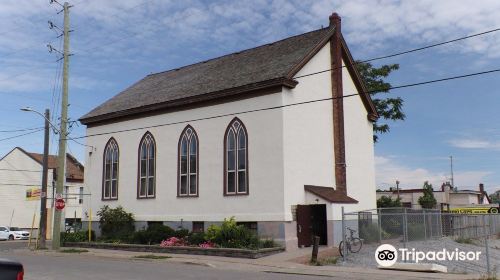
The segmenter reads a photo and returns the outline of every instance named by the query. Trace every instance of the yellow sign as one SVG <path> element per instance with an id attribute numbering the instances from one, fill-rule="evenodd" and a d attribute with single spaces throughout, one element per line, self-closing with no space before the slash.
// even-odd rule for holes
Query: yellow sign
<path id="1" fill-rule="evenodd" d="M 40 198 L 41 193 L 41 189 L 39 188 L 30 188 L 32 189 L 27 189 L 26 194 L 26 200 L 28 201 L 39 200 Z"/>
<path id="2" fill-rule="evenodd" d="M 494 214 L 499 213 L 499 209 L 495 207 L 465 207 L 463 208 L 454 208 L 450 209 L 449 213 L 468 214 L 487 214 L 492 213 Z"/>

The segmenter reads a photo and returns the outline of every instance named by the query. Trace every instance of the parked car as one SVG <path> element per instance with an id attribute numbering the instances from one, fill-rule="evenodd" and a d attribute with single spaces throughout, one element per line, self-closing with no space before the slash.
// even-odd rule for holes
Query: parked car
<path id="1" fill-rule="evenodd" d="M 10 240 L 28 240 L 30 236 L 29 232 L 21 230 L 20 228 L 16 227 L 0 226 L 0 232 L 2 232 L 2 235 L 7 234 L 7 238 Z"/>
<path id="2" fill-rule="evenodd" d="M 23 280 L 24 275 L 24 271 L 23 266 L 21 263 L 15 261 L 4 259 L 0 259 L 0 280 Z"/>
<path id="3" fill-rule="evenodd" d="M 0 226 L 0 240 L 8 240 L 9 238 L 9 234 L 5 227 Z"/>

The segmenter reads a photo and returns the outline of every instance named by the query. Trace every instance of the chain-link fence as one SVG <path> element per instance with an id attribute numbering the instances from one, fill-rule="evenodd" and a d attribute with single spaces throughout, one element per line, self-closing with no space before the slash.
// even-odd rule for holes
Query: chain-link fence
<path id="1" fill-rule="evenodd" d="M 390 244 L 399 249 L 405 249 L 425 252 L 442 250 L 451 251 L 470 251 L 481 252 L 479 260 L 475 261 L 444 261 L 438 260 L 430 262 L 446 266 L 450 272 L 465 273 L 491 274 L 497 272 L 500 266 L 500 214 L 463 214 L 449 213 L 428 209 L 418 210 L 406 208 L 383 208 L 371 210 L 347 213 L 343 213 L 342 222 L 344 230 L 343 241 L 349 243 L 350 230 L 355 230 L 355 236 L 363 239 L 363 247 L 359 253 L 351 253 L 346 247 L 345 264 L 373 266 L 377 265 L 374 256 L 376 248 L 381 244 Z"/>

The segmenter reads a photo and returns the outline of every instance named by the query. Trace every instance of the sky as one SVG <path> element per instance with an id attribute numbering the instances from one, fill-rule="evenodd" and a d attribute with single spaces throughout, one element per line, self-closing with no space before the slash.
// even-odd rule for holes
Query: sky
<path id="1" fill-rule="evenodd" d="M 352 0 L 347 1 L 325 0 L 310 1 L 258 0 L 247 1 L 155 0 L 70 0 L 70 44 L 69 117 L 73 122 L 70 129 L 72 137 L 85 135 L 85 127 L 77 122 L 78 118 L 148 74 L 163 71 L 271 42 L 327 26 L 329 15 L 335 11 L 342 17 L 342 31 L 355 59 L 365 60 L 494 29 L 500 28 L 500 1 L 432 0 L 413 1 L 379 0 L 370 1 Z M 455 186 L 466 189 L 477 189 L 478 183 L 484 183 L 488 193 L 500 189 L 500 116 L 498 112 L 500 80 L 500 72 L 463 79 L 395 90 L 386 96 L 403 98 L 406 121 L 390 122 L 391 132 L 380 136 L 375 146 L 376 181 L 379 188 L 392 187 L 398 179 L 402 188 L 419 188 L 428 180 L 437 188 L 445 181 L 450 181 L 450 155 L 453 159 Z M 48 20 L 62 28 L 61 7 L 48 1 L 6 0 L 0 2 L 0 142 L 0 154 L 5 154 L 18 145 L 32 152 L 43 152 L 43 132 L 35 129 L 43 126 L 43 119 L 33 113 L 20 111 L 22 107 L 29 106 L 41 112 L 46 108 L 50 109 L 55 124 L 60 113 L 61 65 L 57 51 L 48 52 L 47 43 L 62 52 L 58 28 L 49 29 Z M 375 66 L 398 63 L 401 68 L 386 79 L 395 86 L 500 68 L 500 31 L 486 35 L 414 53 L 373 62 Z M 83 160 L 83 146 L 70 140 L 68 151 Z M 51 153 L 57 152 L 57 136 L 52 135 Z M 27 133 L 31 134 L 9 139 L 5 139 Z"/>

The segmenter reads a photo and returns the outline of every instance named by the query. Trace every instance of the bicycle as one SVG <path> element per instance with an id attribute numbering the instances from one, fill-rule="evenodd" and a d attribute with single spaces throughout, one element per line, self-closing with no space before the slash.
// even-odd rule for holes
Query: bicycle
<path id="1" fill-rule="evenodd" d="M 347 228 L 350 232 L 349 236 L 346 235 L 345 238 L 346 243 L 345 245 L 345 249 L 347 249 L 347 251 L 352 253 L 356 253 L 360 251 L 362 246 L 362 239 L 358 238 L 359 237 L 354 237 L 354 233 L 357 231 L 348 227 Z M 344 240 L 339 243 L 339 252 L 342 257 L 344 256 Z"/>

